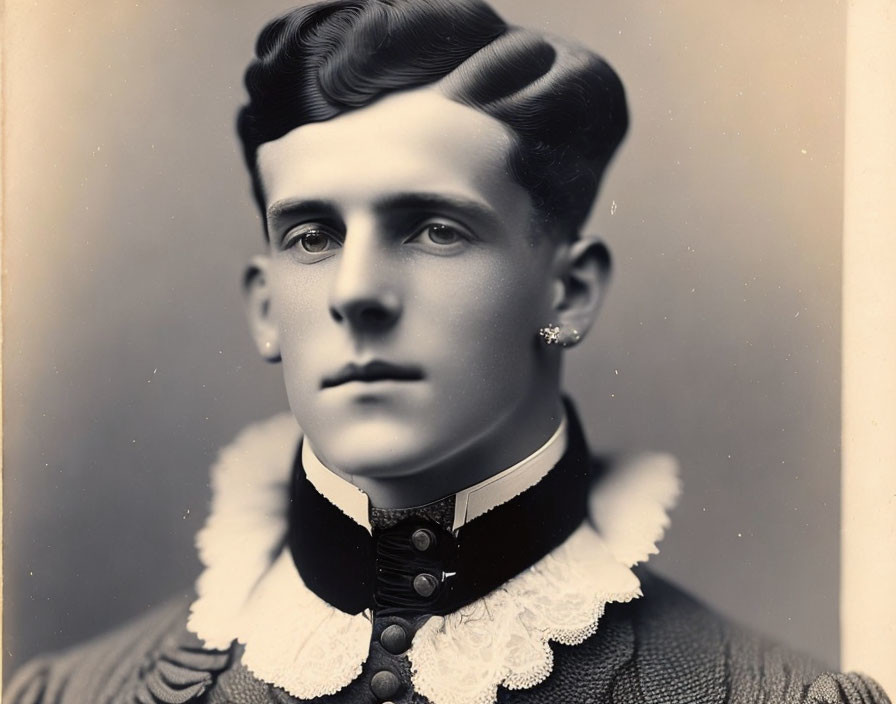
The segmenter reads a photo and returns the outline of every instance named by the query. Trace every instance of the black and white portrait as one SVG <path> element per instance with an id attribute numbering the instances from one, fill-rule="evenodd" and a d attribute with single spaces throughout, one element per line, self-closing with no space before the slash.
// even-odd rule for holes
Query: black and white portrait
<path id="1" fill-rule="evenodd" d="M 892 210 L 884 207 L 896 154 L 887 116 L 893 116 L 893 2 L 658 3 L 482 0 L 374 0 L 43 3 L 9 0 L 3 9 L 3 684 L 10 702 L 506 704 L 526 702 L 884 704 L 896 686 L 896 448 Z"/>

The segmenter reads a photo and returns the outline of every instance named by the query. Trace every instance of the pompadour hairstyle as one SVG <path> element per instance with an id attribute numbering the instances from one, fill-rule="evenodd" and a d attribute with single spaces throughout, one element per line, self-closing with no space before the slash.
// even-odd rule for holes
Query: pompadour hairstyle
<path id="1" fill-rule="evenodd" d="M 269 23 L 260 34 L 244 79 L 250 101 L 238 112 L 237 129 L 252 178 L 253 192 L 264 217 L 265 199 L 256 164 L 257 148 L 304 124 L 326 120 L 367 105 L 389 93 L 430 84 L 447 97 L 478 110 L 506 124 L 516 142 L 507 166 L 512 177 L 529 192 L 536 209 L 548 223 L 575 237 L 590 212 L 604 170 L 627 131 L 628 116 L 623 85 L 611 67 L 595 53 L 559 39 L 508 25 L 481 0 L 329 0 L 295 9 Z"/>

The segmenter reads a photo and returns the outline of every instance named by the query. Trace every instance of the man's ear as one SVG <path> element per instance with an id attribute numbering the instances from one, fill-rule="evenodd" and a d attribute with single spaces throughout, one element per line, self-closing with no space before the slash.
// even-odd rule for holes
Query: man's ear
<path id="1" fill-rule="evenodd" d="M 243 290 L 250 332 L 261 356 L 268 362 L 274 363 L 281 361 L 278 325 L 272 313 L 272 296 L 269 273 L 271 260 L 269 256 L 260 255 L 252 258 L 246 268 L 243 279 Z"/>
<path id="2" fill-rule="evenodd" d="M 611 272 L 611 258 L 608 248 L 601 240 L 594 238 L 580 238 L 559 249 L 558 255 L 554 305 L 556 321 L 563 330 L 576 331 L 577 339 L 583 338 L 595 321 L 609 284 Z"/>

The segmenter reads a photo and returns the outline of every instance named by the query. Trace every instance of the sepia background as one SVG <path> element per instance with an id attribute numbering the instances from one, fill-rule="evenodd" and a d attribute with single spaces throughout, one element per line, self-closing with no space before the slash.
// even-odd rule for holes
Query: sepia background
<path id="1" fill-rule="evenodd" d="M 243 425 L 286 408 L 279 367 L 264 366 L 249 343 L 238 289 L 242 264 L 263 242 L 234 135 L 233 117 L 244 96 L 240 78 L 259 27 L 294 2 L 201 0 L 156 2 L 11 0 L 6 3 L 5 76 L 4 399 L 4 652 L 6 676 L 29 656 L 82 640 L 190 586 L 198 571 L 191 540 L 208 512 L 208 464 Z M 644 448 L 672 451 L 680 460 L 685 490 L 660 554 L 651 564 L 727 615 L 836 665 L 838 655 L 840 374 L 840 265 L 845 5 L 808 0 L 737 2 L 707 0 L 566 2 L 498 1 L 492 3 L 509 21 L 576 38 L 605 56 L 624 79 L 633 123 L 595 209 L 591 229 L 607 239 L 615 258 L 615 279 L 598 327 L 570 357 L 566 377 L 595 449 Z"/>

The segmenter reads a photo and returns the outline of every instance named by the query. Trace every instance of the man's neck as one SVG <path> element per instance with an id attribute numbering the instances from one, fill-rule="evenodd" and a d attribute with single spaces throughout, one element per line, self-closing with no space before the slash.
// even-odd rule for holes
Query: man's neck
<path id="1" fill-rule="evenodd" d="M 403 508 L 421 506 L 457 493 L 481 482 L 515 465 L 540 449 L 555 433 L 565 414 L 559 394 L 554 399 L 545 401 L 525 413 L 511 414 L 453 454 L 419 472 L 399 477 L 379 478 L 352 476 L 339 472 L 338 468 L 329 468 L 336 474 L 351 483 L 366 494 L 372 506 L 379 508 Z"/>

